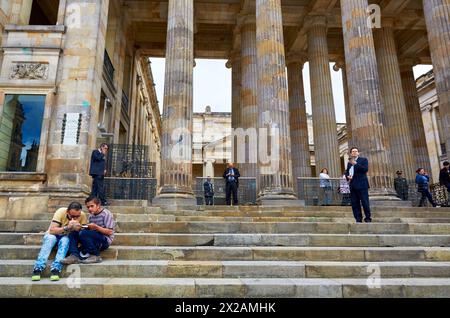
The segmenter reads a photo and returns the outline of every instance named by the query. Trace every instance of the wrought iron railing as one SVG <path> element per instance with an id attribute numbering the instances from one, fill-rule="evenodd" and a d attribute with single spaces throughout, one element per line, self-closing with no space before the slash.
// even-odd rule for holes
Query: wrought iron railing
<path id="1" fill-rule="evenodd" d="M 115 88 L 114 83 L 114 77 L 115 69 L 111 60 L 106 50 L 105 49 L 104 56 L 104 66 L 103 64 L 104 73 L 109 83 L 108 83 L 111 87 Z"/>
<path id="2" fill-rule="evenodd" d="M 126 93 L 122 90 L 121 107 L 122 112 L 127 115 L 129 114 L 129 99 Z"/>
<path id="3" fill-rule="evenodd" d="M 323 182 L 318 178 L 311 178 L 301 177 L 297 179 L 297 192 L 299 200 L 304 200 L 307 206 L 315 206 L 324 205 L 341 206 L 350 205 L 350 197 L 348 185 L 344 178 L 332 178 L 327 182 Z M 414 180 L 407 180 L 406 186 L 400 188 L 397 194 L 398 197 L 406 201 L 410 201 L 413 206 L 418 206 L 422 194 L 418 191 L 417 186 Z M 448 193 L 438 184 L 432 184 L 430 187 L 430 191 L 435 201 L 436 202 L 441 205 L 448 205 L 449 203 Z"/>
<path id="4" fill-rule="evenodd" d="M 238 205 L 252 205 L 256 204 L 256 178 L 239 177 L 238 198 Z M 226 205 L 226 198 L 225 179 L 220 177 L 216 177 L 211 180 L 213 184 L 214 190 L 214 205 Z M 197 177 L 195 183 L 194 190 L 198 205 L 202 205 L 205 204 L 204 197 L 204 190 L 203 185 L 207 178 Z"/>
<path id="5" fill-rule="evenodd" d="M 139 178 L 105 177 L 105 193 L 107 198 L 125 200 L 148 200 L 150 203 L 156 195 L 157 182 L 157 178 Z"/>

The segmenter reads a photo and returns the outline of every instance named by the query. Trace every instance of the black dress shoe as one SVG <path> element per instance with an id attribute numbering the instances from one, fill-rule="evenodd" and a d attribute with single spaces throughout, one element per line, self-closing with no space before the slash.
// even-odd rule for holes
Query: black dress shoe
<path id="1" fill-rule="evenodd" d="M 356 223 L 362 223 L 362 220 L 356 220 Z"/>
<path id="2" fill-rule="evenodd" d="M 372 219 L 365 219 L 364 222 L 367 223 L 371 223 L 372 221 Z"/>

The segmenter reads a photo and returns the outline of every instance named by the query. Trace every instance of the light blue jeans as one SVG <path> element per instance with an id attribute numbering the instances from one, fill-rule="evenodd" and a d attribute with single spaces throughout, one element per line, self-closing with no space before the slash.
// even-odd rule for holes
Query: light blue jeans
<path id="1" fill-rule="evenodd" d="M 39 254 L 34 266 L 34 270 L 35 269 L 42 271 L 46 268 L 46 264 L 50 254 L 54 246 L 58 244 L 57 254 L 54 261 L 51 266 L 52 271 L 54 269 L 61 271 L 63 266 L 60 262 L 65 258 L 69 248 L 69 239 L 67 235 L 54 235 L 46 233 L 43 238 L 42 246 Z"/>

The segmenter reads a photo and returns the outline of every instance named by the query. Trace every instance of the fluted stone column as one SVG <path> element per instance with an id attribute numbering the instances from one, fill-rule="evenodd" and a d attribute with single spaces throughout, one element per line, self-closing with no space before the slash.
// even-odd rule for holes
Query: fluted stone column
<path id="1" fill-rule="evenodd" d="M 450 153 L 450 2 L 447 0 L 423 0 L 425 18 L 427 29 L 430 49 L 437 92 L 439 103 L 439 112 L 443 114 L 442 119 L 443 140 L 446 144 L 447 153 Z"/>
<path id="2" fill-rule="evenodd" d="M 241 127 L 241 64 L 241 59 L 240 52 L 233 52 L 229 60 L 226 65 L 227 68 L 232 68 L 232 110 L 231 115 L 232 121 L 231 125 L 233 130 Z M 233 138 L 232 143 L 233 154 L 232 155 L 232 161 L 236 163 L 237 157 L 237 144 L 235 138 Z"/>
<path id="3" fill-rule="evenodd" d="M 341 70 L 343 87 L 344 96 L 345 110 L 346 119 L 347 135 L 347 139 L 349 148 L 353 147 L 352 132 L 352 118 L 354 118 L 354 110 L 350 109 L 349 97 L 348 92 L 348 85 L 346 71 L 344 58 L 340 59 L 339 59 L 333 67 L 334 71 L 339 72 L 337 71 Z"/>
<path id="4" fill-rule="evenodd" d="M 382 201 L 388 200 L 392 202 L 400 200 L 395 195 L 393 189 L 393 183 L 390 171 L 389 145 L 384 120 L 385 116 L 381 99 L 380 88 L 372 30 L 367 25 L 367 12 L 368 0 L 341 0 L 342 21 L 344 40 L 346 68 L 349 93 L 350 109 L 355 109 L 355 116 L 352 122 L 354 143 L 359 148 L 361 155 L 369 159 L 369 170 L 370 194 L 372 202 L 377 200 Z"/>
<path id="5" fill-rule="evenodd" d="M 415 160 L 415 164 L 417 168 L 422 167 L 427 171 L 431 171 L 430 159 L 429 157 L 422 115 L 418 96 L 416 83 L 413 70 L 414 62 L 412 59 L 402 59 L 402 63 L 400 64 L 400 68 L 403 91 L 408 119 L 409 129 L 413 148 L 413 152 Z"/>
<path id="6" fill-rule="evenodd" d="M 407 125 L 408 119 L 405 103 L 398 59 L 393 29 L 393 21 L 385 20 L 383 27 L 374 31 L 374 37 L 380 82 L 380 88 L 384 109 L 386 128 L 389 140 L 389 146 L 391 157 L 390 173 L 394 176 L 397 170 L 402 170 L 407 179 L 415 179 L 415 163 L 410 135 L 409 126 Z"/>
<path id="7" fill-rule="evenodd" d="M 258 198 L 258 204 L 279 204 L 300 203 L 296 198 L 293 189 L 290 133 L 289 122 L 289 104 L 286 73 L 281 4 L 280 0 L 256 0 L 256 29 L 258 68 L 258 103 L 260 108 L 259 127 L 268 131 L 270 137 L 268 141 L 263 138 L 260 129 L 259 136 L 259 150 L 264 149 L 259 154 L 258 166 L 259 170 L 259 182 L 260 190 Z M 271 154 L 272 158 L 268 163 L 263 162 L 261 155 L 265 153 L 265 145 L 273 150 Z M 278 143 L 278 149 L 273 148 L 274 143 Z"/>
<path id="8" fill-rule="evenodd" d="M 47 182 L 47 191 L 52 192 L 63 192 L 70 195 L 83 197 L 91 191 L 92 179 L 88 173 L 89 166 L 86 158 L 90 158 L 92 150 L 99 146 L 96 142 L 98 134 L 98 125 L 105 41 L 108 18 L 108 9 L 109 1 L 94 1 L 68 0 L 67 4 L 79 7 L 80 23 L 67 24 L 60 60 L 54 104 L 51 111 L 46 160 Z M 66 144 L 62 141 L 64 116 L 68 113 L 78 113 L 81 117 L 79 137 L 76 144 Z M 69 10 L 65 12 L 67 19 L 74 13 Z"/>
<path id="9" fill-rule="evenodd" d="M 289 119 L 292 154 L 292 165 L 294 189 L 297 189 L 297 177 L 311 177 L 311 170 L 309 146 L 305 96 L 302 71 L 304 63 L 304 60 L 297 59 L 295 60 L 289 60 L 287 66 L 289 97 Z"/>
<path id="10" fill-rule="evenodd" d="M 195 205 L 195 200 L 192 189 L 192 129 L 193 93 L 193 0 L 169 0 L 168 9 L 168 18 L 166 52 L 165 81 L 162 126 L 162 154 L 161 187 L 159 195 L 154 199 L 153 204 L 158 205 Z"/>
<path id="11" fill-rule="evenodd" d="M 331 177 L 337 177 L 341 175 L 340 160 L 337 133 L 337 128 L 333 96 L 329 60 L 327 38 L 327 26 L 325 17 L 312 17 L 307 21 L 308 35 L 308 54 L 310 74 L 313 126 L 314 144 L 316 167 L 317 174 L 319 174 L 322 168 L 327 168 Z"/>
<path id="12" fill-rule="evenodd" d="M 241 87 L 241 119 L 240 121 L 242 129 L 248 133 L 249 138 L 244 142 L 245 146 L 245 150 L 244 163 L 238 161 L 238 168 L 240 168 L 241 176 L 257 178 L 257 127 L 258 112 L 257 91 L 257 72 L 256 31 L 256 24 L 254 16 L 244 16 L 240 18 L 239 23 L 241 27 L 241 74 L 242 78 Z M 238 158 L 244 155 L 238 154 Z M 243 147 L 239 147 L 240 152 Z"/>

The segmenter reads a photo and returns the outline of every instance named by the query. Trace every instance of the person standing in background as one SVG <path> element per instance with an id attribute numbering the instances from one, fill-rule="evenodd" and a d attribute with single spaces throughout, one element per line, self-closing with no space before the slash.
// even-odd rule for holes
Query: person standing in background
<path id="1" fill-rule="evenodd" d="M 90 164 L 89 174 L 93 180 L 91 195 L 99 198 L 103 206 L 110 204 L 106 200 L 104 190 L 104 179 L 106 172 L 106 156 L 109 148 L 106 143 L 102 143 L 99 149 L 94 150 L 91 155 Z"/>

